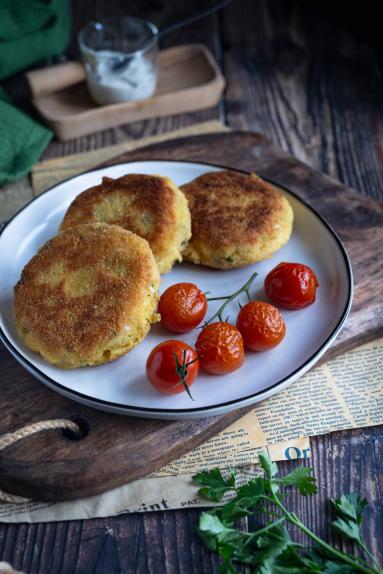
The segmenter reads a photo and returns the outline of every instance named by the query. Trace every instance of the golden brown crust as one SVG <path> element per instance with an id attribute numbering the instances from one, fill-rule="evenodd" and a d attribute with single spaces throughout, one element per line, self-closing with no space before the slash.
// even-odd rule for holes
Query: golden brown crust
<path id="1" fill-rule="evenodd" d="M 192 238 L 196 236 L 208 242 L 212 248 L 220 248 L 227 245 L 255 240 L 262 235 L 271 233 L 274 221 L 282 207 L 282 195 L 264 181 L 254 175 L 249 176 L 232 171 L 223 171 L 204 174 L 191 182 L 180 187 L 187 197 L 192 216 Z"/>
<path id="2" fill-rule="evenodd" d="M 119 348 L 110 348 L 110 343 L 124 333 L 127 325 L 140 331 L 139 338 L 152 318 L 155 308 L 159 278 L 158 270 L 147 242 L 136 235 L 119 227 L 105 224 L 87 224 L 70 229 L 49 240 L 24 268 L 19 283 L 15 286 L 14 311 L 16 325 L 21 336 L 28 346 L 39 352 L 50 361 L 66 367 L 94 364 L 119 356 Z M 121 349 L 124 353 L 129 341 L 121 340 Z M 144 302 L 146 311 L 137 323 Z M 148 298 L 153 301 L 153 305 L 146 305 Z"/>
<path id="3" fill-rule="evenodd" d="M 148 241 L 160 267 L 161 272 L 169 270 L 174 261 L 180 257 L 181 243 L 190 238 L 190 218 L 186 201 L 180 202 L 181 191 L 167 178 L 155 175 L 129 174 L 116 179 L 104 177 L 101 184 L 86 190 L 77 196 L 70 206 L 59 229 L 64 230 L 83 223 L 102 222 L 117 225 L 134 232 Z M 161 264 L 164 259 L 166 264 Z"/>
<path id="4" fill-rule="evenodd" d="M 184 258 L 195 262 L 222 268 L 236 267 L 258 261 L 269 256 L 286 242 L 290 236 L 292 223 L 292 210 L 284 196 L 275 188 L 254 174 L 248 175 L 228 170 L 217 172 L 207 173 L 180 187 L 187 198 L 192 219 L 192 238 L 184 253 Z"/>

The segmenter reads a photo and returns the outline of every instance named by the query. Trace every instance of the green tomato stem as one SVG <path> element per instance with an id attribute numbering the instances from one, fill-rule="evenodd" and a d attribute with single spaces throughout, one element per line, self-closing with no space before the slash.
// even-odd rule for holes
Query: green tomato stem
<path id="1" fill-rule="evenodd" d="M 197 359 L 197 358 L 193 360 L 186 364 L 186 351 L 184 348 L 183 353 L 183 358 L 182 363 L 179 363 L 178 358 L 175 352 L 173 353 L 175 361 L 176 369 L 175 369 L 180 378 L 180 381 L 184 387 L 184 388 L 191 400 L 195 401 L 194 400 L 191 394 L 189 386 L 186 381 L 188 373 L 187 368 L 190 364 L 194 363 Z"/>
<path id="2" fill-rule="evenodd" d="M 251 300 L 249 290 L 251 286 L 257 275 L 257 272 L 254 272 L 242 287 L 232 294 L 230 295 L 211 298 L 207 298 L 208 301 L 226 300 L 225 301 L 218 310 L 209 320 L 204 323 L 207 325 L 211 322 L 217 317 L 223 322 L 223 313 L 228 304 L 236 298 L 242 293 L 245 292 L 249 301 Z"/>

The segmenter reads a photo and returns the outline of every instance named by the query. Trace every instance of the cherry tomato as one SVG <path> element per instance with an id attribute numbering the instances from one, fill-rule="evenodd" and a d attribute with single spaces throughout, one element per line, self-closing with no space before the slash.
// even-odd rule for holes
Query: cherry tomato
<path id="1" fill-rule="evenodd" d="M 215 374 L 222 374 L 229 373 L 239 368 L 243 364 L 244 358 L 244 347 L 242 335 L 235 326 L 225 322 L 216 322 L 208 325 L 202 330 L 197 339 L 196 344 L 196 348 L 201 366 L 210 373 Z"/>
<path id="2" fill-rule="evenodd" d="M 303 308 L 315 302 L 316 290 L 318 286 L 318 282 L 315 274 L 311 268 L 303 264 L 282 262 L 273 269 L 266 277 L 264 285 L 267 296 L 273 303 L 287 309 L 293 310 Z"/>
<path id="3" fill-rule="evenodd" d="M 254 351 L 263 351 L 273 348 L 281 342 L 285 335 L 286 329 L 284 320 L 280 312 L 275 307 L 268 303 L 260 301 L 252 301 L 243 306 L 237 318 L 237 328 L 241 333 L 246 347 Z"/>
<path id="4" fill-rule="evenodd" d="M 202 291 L 195 285 L 191 283 L 178 283 L 168 288 L 161 296 L 158 309 L 161 316 L 161 322 L 168 330 L 178 333 L 184 333 L 193 329 L 202 321 L 205 316 L 207 308 L 207 302 L 206 297 Z"/>
<path id="5" fill-rule="evenodd" d="M 151 384 L 159 391 L 166 394 L 177 394 L 185 391 L 190 395 L 189 387 L 193 384 L 198 374 L 199 366 L 198 356 L 195 350 L 184 342 L 175 340 L 167 340 L 153 348 L 148 357 L 146 365 L 146 374 Z"/>

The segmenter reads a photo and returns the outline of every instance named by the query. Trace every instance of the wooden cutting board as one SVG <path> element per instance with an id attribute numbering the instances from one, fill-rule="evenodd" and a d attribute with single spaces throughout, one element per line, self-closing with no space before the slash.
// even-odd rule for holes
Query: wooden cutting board
<path id="1" fill-rule="evenodd" d="M 155 421 L 112 415 L 87 408 L 62 397 L 35 380 L 14 359 L 0 344 L 0 436 L 30 423 L 48 419 L 70 418 L 81 422 L 86 434 L 81 440 L 72 440 L 59 431 L 45 431 L 20 441 L 0 453 L 0 488 L 10 492 L 43 500 L 57 500 L 72 499 L 102 492 L 144 475 L 186 452 L 226 427 L 249 411 L 252 407 L 234 411 L 225 415 L 186 421 Z M 368 340 L 383 334 L 383 303 L 381 293 L 383 274 L 380 252 L 383 241 L 383 204 L 358 194 L 273 147 L 265 137 L 257 134 L 237 132 L 190 137 L 159 144 L 125 154 L 107 164 L 133 160 L 168 159 L 204 161 L 257 172 L 291 189 L 317 209 L 337 230 L 347 248 L 353 266 L 355 285 L 354 302 L 351 314 L 343 331 L 326 355 L 326 359 Z"/>

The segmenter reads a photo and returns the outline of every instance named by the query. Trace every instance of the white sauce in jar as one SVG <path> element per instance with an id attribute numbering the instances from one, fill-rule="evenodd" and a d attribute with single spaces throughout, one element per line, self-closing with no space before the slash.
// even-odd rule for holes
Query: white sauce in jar
<path id="1" fill-rule="evenodd" d="M 142 100 L 151 97 L 155 91 L 157 79 L 157 69 L 145 54 L 139 53 L 129 56 L 121 52 L 106 50 L 95 51 L 87 49 L 83 54 L 84 65 L 86 69 L 88 89 L 95 102 L 101 105 L 121 102 Z"/>

